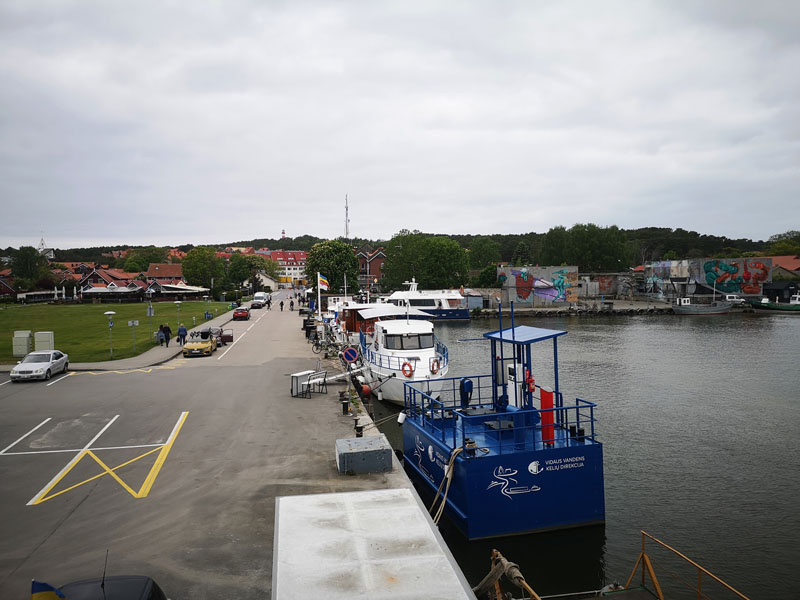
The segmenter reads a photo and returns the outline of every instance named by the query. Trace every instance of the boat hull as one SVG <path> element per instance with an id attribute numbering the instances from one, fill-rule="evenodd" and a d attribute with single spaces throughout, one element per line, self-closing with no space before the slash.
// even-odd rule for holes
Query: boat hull
<path id="1" fill-rule="evenodd" d="M 750 302 L 750 305 L 756 310 L 768 312 L 793 313 L 800 314 L 800 304 L 788 304 L 772 303 Z"/>
<path id="2" fill-rule="evenodd" d="M 710 304 L 693 304 L 680 306 L 675 304 L 672 308 L 676 314 L 685 315 L 711 315 L 726 314 L 730 312 L 733 305 L 729 302 L 713 302 Z"/>
<path id="3" fill-rule="evenodd" d="M 433 320 L 437 321 L 450 320 L 470 320 L 470 314 L 468 308 L 446 309 L 431 309 L 419 307 L 423 312 L 430 314 Z"/>
<path id="4" fill-rule="evenodd" d="M 575 440 L 567 436 L 557 447 L 524 452 L 494 453 L 485 456 L 457 457 L 454 466 L 454 474 L 447 497 L 445 513 L 469 540 L 597 524 L 605 521 L 602 444 Z M 442 482 L 451 449 L 409 418 L 403 425 L 404 462 L 410 477 L 434 493 Z"/>
<path id="5" fill-rule="evenodd" d="M 422 388 L 427 394 L 436 397 L 442 389 L 442 379 L 447 373 L 447 367 L 443 368 L 437 375 L 424 378 L 405 378 L 401 372 L 381 370 L 375 365 L 367 363 L 368 368 L 365 372 L 365 377 L 374 394 L 382 400 L 404 407 L 404 383 L 409 382 L 418 385 L 422 384 Z"/>

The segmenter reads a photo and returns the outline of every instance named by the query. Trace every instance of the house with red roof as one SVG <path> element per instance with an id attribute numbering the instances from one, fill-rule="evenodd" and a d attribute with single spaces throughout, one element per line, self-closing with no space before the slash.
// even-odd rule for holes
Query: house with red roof
<path id="1" fill-rule="evenodd" d="M 369 289 L 373 291 L 379 286 L 384 275 L 383 270 L 383 265 L 387 259 L 383 247 L 375 248 L 368 244 L 366 244 L 355 250 L 356 257 L 359 263 L 359 268 L 358 283 L 360 288 L 364 290 Z"/>
<path id="2" fill-rule="evenodd" d="M 280 279 L 280 283 L 302 284 L 306 283 L 305 265 L 307 253 L 305 251 L 261 250 L 257 253 L 270 260 L 277 262 L 281 266 Z"/>
<path id="3" fill-rule="evenodd" d="M 151 263 L 147 271 L 144 275 L 148 281 L 156 280 L 159 281 L 164 281 L 183 280 L 182 265 L 178 263 Z"/>

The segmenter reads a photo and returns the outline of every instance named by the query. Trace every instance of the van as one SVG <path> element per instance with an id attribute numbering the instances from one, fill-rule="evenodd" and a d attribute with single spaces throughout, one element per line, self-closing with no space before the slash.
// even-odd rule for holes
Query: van
<path id="1" fill-rule="evenodd" d="M 256 292 L 254 296 L 253 302 L 251 304 L 251 308 L 262 308 L 266 305 L 269 295 L 265 292 Z"/>
<path id="2" fill-rule="evenodd" d="M 734 304 L 744 304 L 745 300 L 738 295 L 736 294 L 727 294 L 724 298 L 726 302 L 730 302 Z"/>

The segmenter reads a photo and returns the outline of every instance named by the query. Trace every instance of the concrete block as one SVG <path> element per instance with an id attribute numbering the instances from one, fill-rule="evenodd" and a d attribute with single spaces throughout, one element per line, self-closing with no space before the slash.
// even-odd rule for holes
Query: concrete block
<path id="1" fill-rule="evenodd" d="M 373 473 L 388 472 L 392 470 L 392 449 L 385 435 L 381 434 L 377 436 L 371 436 L 359 438 L 352 438 L 338 439 L 335 444 L 337 468 L 340 473 Z"/>

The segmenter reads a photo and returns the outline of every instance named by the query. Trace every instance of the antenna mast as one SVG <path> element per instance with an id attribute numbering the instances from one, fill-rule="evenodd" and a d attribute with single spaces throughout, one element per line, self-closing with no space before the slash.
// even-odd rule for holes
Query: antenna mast
<path id="1" fill-rule="evenodd" d="M 346 193 L 345 202 L 345 240 L 349 242 L 349 214 L 348 197 Z"/>

